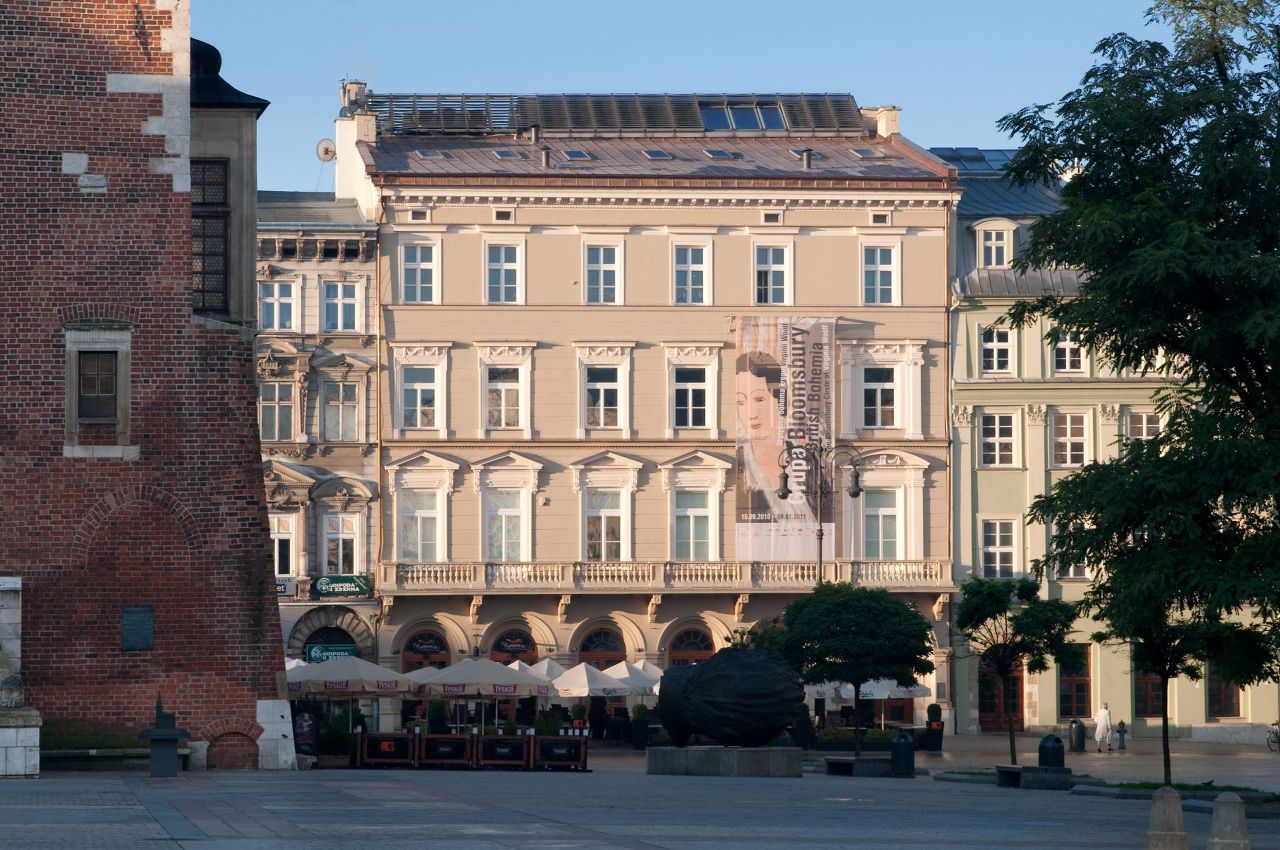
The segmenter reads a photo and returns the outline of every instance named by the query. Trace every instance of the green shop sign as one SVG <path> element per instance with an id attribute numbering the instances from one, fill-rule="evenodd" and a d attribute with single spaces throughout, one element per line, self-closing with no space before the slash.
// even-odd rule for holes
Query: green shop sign
<path id="1" fill-rule="evenodd" d="M 322 597 L 333 596 L 369 595 L 371 588 L 370 581 L 367 576 L 350 575 L 338 575 L 336 576 L 323 576 L 316 579 L 314 585 L 317 595 Z"/>
<path id="2" fill-rule="evenodd" d="M 318 663 L 338 658 L 358 655 L 358 647 L 352 644 L 335 645 L 331 644 L 317 644 L 305 647 L 304 654 L 306 663 Z"/>

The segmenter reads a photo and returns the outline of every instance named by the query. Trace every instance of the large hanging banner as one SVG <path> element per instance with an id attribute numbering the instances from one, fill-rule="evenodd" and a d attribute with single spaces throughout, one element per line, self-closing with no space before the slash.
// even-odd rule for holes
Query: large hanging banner
<path id="1" fill-rule="evenodd" d="M 824 523 L 823 558 L 830 559 L 834 550 L 834 514 L 831 496 L 823 500 L 821 519 L 816 514 L 815 487 L 822 486 L 832 489 L 828 469 L 811 470 L 809 458 L 794 449 L 784 458 L 787 448 L 816 442 L 831 443 L 834 433 L 834 319 L 812 318 L 739 316 L 736 323 L 736 442 L 737 446 L 736 517 L 736 559 L 766 561 L 815 561 L 817 554 L 817 522 Z M 785 500 L 778 495 L 785 463 L 791 495 Z"/>

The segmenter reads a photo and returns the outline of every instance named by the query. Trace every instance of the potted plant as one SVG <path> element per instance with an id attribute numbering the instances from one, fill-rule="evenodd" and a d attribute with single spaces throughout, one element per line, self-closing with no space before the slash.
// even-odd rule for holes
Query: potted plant
<path id="1" fill-rule="evenodd" d="M 936 703 L 930 703 L 926 708 L 927 718 L 926 730 L 921 734 L 921 749 L 925 751 L 940 752 L 942 749 L 945 723 L 942 719 L 942 710 L 940 705 Z"/>
<path id="2" fill-rule="evenodd" d="M 572 725 L 575 730 L 579 730 L 585 728 L 585 721 L 587 714 L 587 707 L 583 704 L 579 703 L 572 706 L 570 710 L 572 721 Z"/>
<path id="3" fill-rule="evenodd" d="M 364 727 L 365 719 L 359 708 L 345 708 L 329 719 L 322 727 L 317 739 L 317 767 L 328 768 L 349 766 L 354 753 L 355 735 L 352 729 Z"/>
<path id="4" fill-rule="evenodd" d="M 631 707 L 631 727 L 633 750 L 645 750 L 648 744 L 649 726 L 649 706 L 639 703 Z"/>
<path id="5" fill-rule="evenodd" d="M 535 729 L 535 734 L 539 736 L 554 736 L 559 734 L 561 726 L 561 716 L 559 712 L 553 711 L 539 711 L 536 716 L 534 725 Z"/>

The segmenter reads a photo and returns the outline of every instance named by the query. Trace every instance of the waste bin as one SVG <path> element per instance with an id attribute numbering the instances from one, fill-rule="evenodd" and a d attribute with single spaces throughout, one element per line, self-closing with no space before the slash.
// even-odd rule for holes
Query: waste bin
<path id="1" fill-rule="evenodd" d="M 1069 750 L 1072 752 L 1085 752 L 1086 731 L 1085 726 L 1079 719 L 1071 719 L 1069 726 Z"/>
<path id="2" fill-rule="evenodd" d="M 912 735 L 904 730 L 900 730 L 891 741 L 890 746 L 891 775 L 898 777 L 915 777 L 914 757 L 915 747 Z"/>
<path id="3" fill-rule="evenodd" d="M 1043 737 L 1038 748 L 1038 763 L 1039 767 L 1065 768 L 1065 759 L 1063 743 L 1058 736 L 1050 734 Z"/>

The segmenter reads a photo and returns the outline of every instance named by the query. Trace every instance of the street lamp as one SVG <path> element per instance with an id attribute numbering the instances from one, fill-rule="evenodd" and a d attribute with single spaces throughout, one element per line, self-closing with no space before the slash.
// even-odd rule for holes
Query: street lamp
<path id="1" fill-rule="evenodd" d="M 832 495 L 834 490 L 827 484 L 823 471 L 830 467 L 832 480 L 836 480 L 836 469 L 840 463 L 853 463 L 854 467 L 847 492 L 850 498 L 857 499 L 863 492 L 856 463 L 861 457 L 861 453 L 854 448 L 825 443 L 820 436 L 816 441 L 797 444 L 788 441 L 779 457 L 779 463 L 782 469 L 781 485 L 775 494 L 782 500 L 788 500 L 792 494 L 789 469 L 792 463 L 798 460 L 807 460 L 806 470 L 800 483 L 803 494 L 813 497 L 815 505 L 818 577 L 821 581 L 822 573 L 824 531 L 822 522 L 824 497 Z"/>

